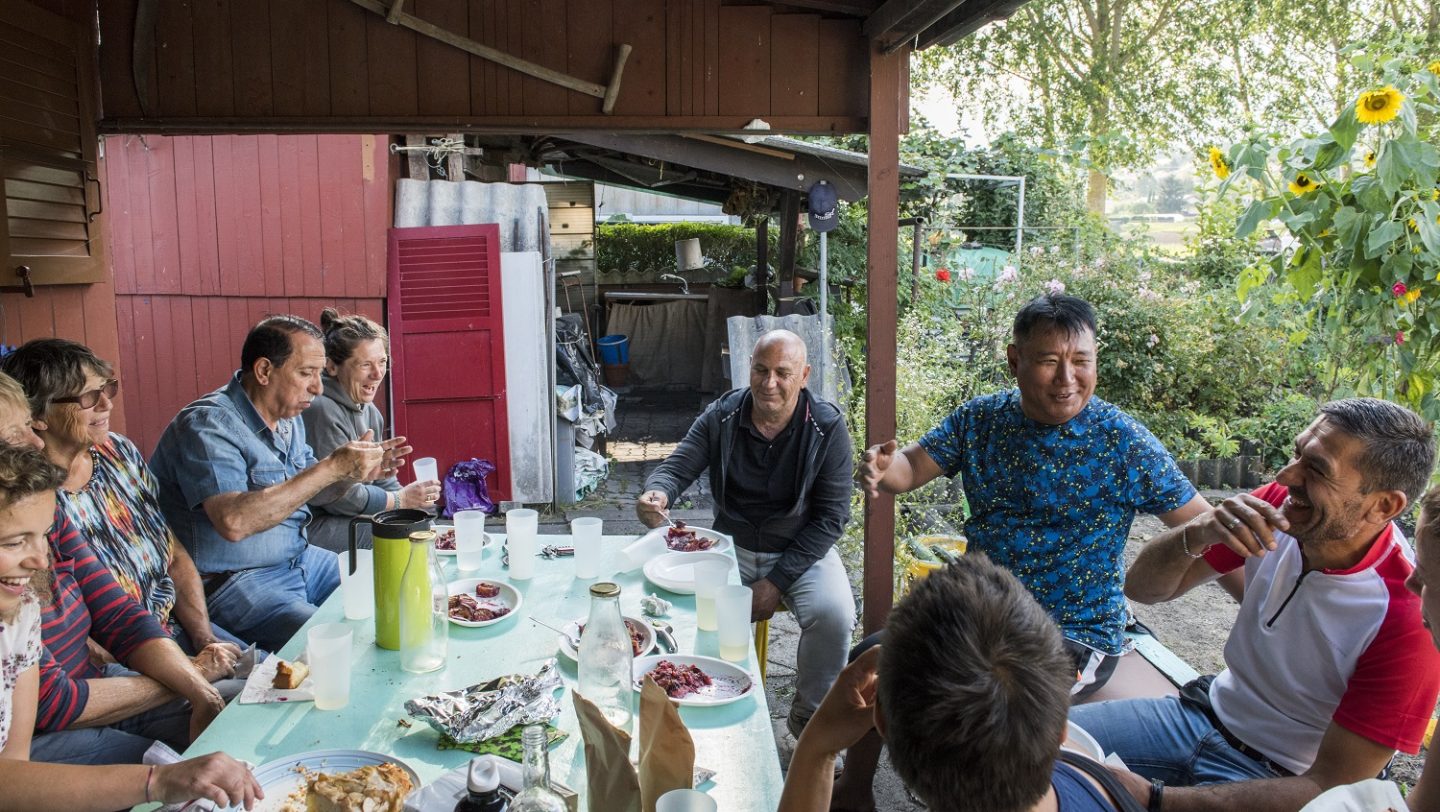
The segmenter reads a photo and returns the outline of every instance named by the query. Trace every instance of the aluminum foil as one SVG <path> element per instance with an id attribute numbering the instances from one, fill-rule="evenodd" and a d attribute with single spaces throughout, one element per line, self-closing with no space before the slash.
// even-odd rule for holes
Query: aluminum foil
<path id="1" fill-rule="evenodd" d="M 552 657 L 533 675 L 518 674 L 503 676 L 483 684 L 473 685 L 461 690 L 409 700 L 405 704 L 406 711 L 413 717 L 424 721 L 437 731 L 446 734 L 461 743 L 476 743 L 503 734 L 516 725 L 547 723 L 560 714 L 560 703 L 554 692 L 564 686 L 556 660 Z"/>

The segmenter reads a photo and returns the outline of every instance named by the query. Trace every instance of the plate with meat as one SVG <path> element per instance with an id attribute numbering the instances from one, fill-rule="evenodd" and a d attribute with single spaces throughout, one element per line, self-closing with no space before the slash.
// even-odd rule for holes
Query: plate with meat
<path id="1" fill-rule="evenodd" d="M 639 657 L 649 652 L 654 648 L 656 640 L 654 629 L 644 620 L 626 616 L 624 620 L 630 633 L 633 656 Z M 560 652 L 578 662 L 578 649 L 580 637 L 583 633 L 585 619 L 567 622 L 561 628 L 562 634 L 557 636 Z"/>
<path id="2" fill-rule="evenodd" d="M 635 690 L 640 690 L 645 676 L 650 675 L 677 705 L 696 707 L 710 707 L 728 704 L 749 696 L 757 682 L 751 674 L 741 667 L 722 659 L 696 655 L 665 654 L 638 658 L 634 662 Z"/>
<path id="3" fill-rule="evenodd" d="M 484 627 L 503 621 L 515 615 L 522 603 L 521 593 L 508 583 L 486 579 L 464 579 L 451 582 L 448 586 L 450 623 L 468 627 Z"/>
<path id="4" fill-rule="evenodd" d="M 727 535 L 711 529 L 690 525 L 677 519 L 673 525 L 662 525 L 650 531 L 650 535 L 654 535 L 664 540 L 667 552 L 693 553 L 704 552 L 722 552 L 732 547 L 732 541 Z"/>
<path id="5" fill-rule="evenodd" d="M 733 559 L 726 553 L 706 552 L 693 553 L 665 553 L 649 560 L 643 565 L 643 573 L 648 580 L 665 590 L 678 594 L 693 594 L 695 590 L 695 565 L 708 560 L 717 560 L 733 566 Z"/>

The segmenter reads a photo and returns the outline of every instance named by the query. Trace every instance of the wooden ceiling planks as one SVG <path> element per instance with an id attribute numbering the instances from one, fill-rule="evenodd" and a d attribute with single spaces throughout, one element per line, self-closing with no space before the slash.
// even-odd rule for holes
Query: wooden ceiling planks
<path id="1" fill-rule="evenodd" d="M 344 0 L 208 0 L 202 3 L 162 3 L 151 36 L 141 38 L 139 75 L 149 79 L 136 91 L 134 0 L 98 0 L 102 31 L 101 60 L 106 132 L 188 132 L 384 131 L 408 122 L 412 129 L 448 119 L 455 129 L 529 130 L 624 129 L 733 131 L 753 118 L 777 119 L 794 132 L 862 131 L 868 103 L 865 48 L 858 17 L 828 17 L 775 5 L 728 5 L 719 0 L 413 0 L 406 11 L 482 44 L 590 82 L 607 83 L 621 41 L 632 46 L 614 116 L 602 116 L 599 101 L 460 51 L 395 25 Z"/>

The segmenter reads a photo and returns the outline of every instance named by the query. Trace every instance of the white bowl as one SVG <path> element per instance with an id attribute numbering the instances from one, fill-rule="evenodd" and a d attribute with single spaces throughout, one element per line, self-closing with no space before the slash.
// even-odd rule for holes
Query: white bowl
<path id="1" fill-rule="evenodd" d="M 473 595 L 477 585 L 484 583 L 498 587 L 500 592 L 499 596 L 488 600 L 498 601 L 510 607 L 510 612 L 500 617 L 486 621 L 469 621 L 450 616 L 449 619 L 452 624 L 468 627 L 484 627 L 506 621 L 517 615 L 524 599 L 520 592 L 510 584 L 492 579 L 472 578 L 453 581 L 448 584 L 447 591 L 449 595 L 469 594 Z"/>
<path id="2" fill-rule="evenodd" d="M 703 561 L 716 560 L 734 566 L 733 560 L 728 554 L 708 552 L 684 553 L 671 552 L 661 555 L 646 562 L 643 569 L 645 577 L 656 585 L 668 591 L 679 594 L 693 594 L 695 590 L 694 567 Z"/>

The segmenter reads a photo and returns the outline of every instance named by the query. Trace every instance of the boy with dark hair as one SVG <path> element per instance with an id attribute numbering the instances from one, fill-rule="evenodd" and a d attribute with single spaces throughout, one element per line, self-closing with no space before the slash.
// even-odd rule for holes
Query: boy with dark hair
<path id="1" fill-rule="evenodd" d="M 1074 668 L 1058 630 L 1045 611 L 1011 574 L 976 552 L 922 580 L 894 609 L 887 624 L 885 643 L 861 654 L 842 674 L 802 735 L 789 770 L 780 812 L 805 812 L 829 809 L 833 765 L 836 755 L 875 726 L 890 745 L 891 762 L 906 785 L 932 810 L 966 809 L 1007 812 L 1062 808 L 1068 812 L 1114 811 L 1113 798 L 1125 795 L 1103 766 L 1071 753 L 1062 754 Z"/>

